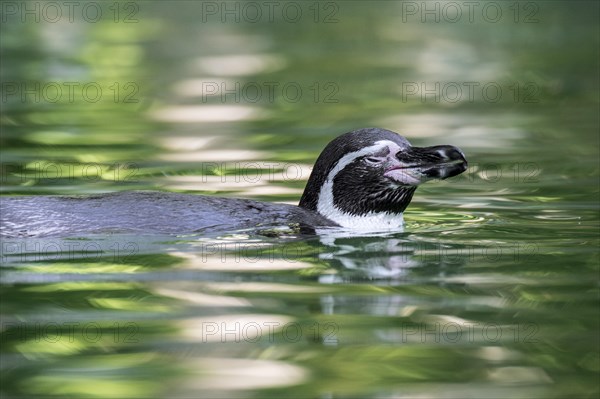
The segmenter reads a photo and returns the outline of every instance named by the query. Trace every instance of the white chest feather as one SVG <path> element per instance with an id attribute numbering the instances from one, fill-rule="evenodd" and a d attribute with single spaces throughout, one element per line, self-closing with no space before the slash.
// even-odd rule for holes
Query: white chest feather
<path id="1" fill-rule="evenodd" d="M 319 214 L 320 213 L 343 227 L 359 230 L 380 231 L 384 230 L 397 229 L 401 228 L 403 225 L 403 214 L 391 214 L 387 212 L 381 212 L 377 213 L 373 212 L 363 215 L 352 215 L 341 211 L 332 205 L 329 207 L 318 207 Z"/>

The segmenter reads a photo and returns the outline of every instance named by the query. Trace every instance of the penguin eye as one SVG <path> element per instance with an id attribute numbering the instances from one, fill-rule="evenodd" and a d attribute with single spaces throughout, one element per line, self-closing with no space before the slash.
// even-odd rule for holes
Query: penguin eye
<path id="1" fill-rule="evenodd" d="M 383 159 L 382 158 L 374 157 L 366 157 L 365 160 L 368 164 L 377 165 L 381 163 L 382 163 Z"/>

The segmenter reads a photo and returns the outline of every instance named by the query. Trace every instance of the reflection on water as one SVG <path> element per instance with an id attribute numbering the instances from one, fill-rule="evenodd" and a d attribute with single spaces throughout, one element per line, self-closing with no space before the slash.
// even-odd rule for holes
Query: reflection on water
<path id="1" fill-rule="evenodd" d="M 502 18 L 492 23 L 475 8 L 474 20 L 449 21 L 446 14 L 423 23 L 419 2 L 289 2 L 287 13 L 300 7 L 302 17 L 282 13 L 284 5 L 254 21 L 247 3 L 228 3 L 234 11 L 226 16 L 221 2 L 155 2 L 85 3 L 102 8 L 102 15 L 81 14 L 84 4 L 55 20 L 44 2 L 4 2 L 2 10 L 1 177 L 3 194 L 90 193 L 137 189 L 150 189 L 241 196 L 296 204 L 319 151 L 338 133 L 366 126 L 379 126 L 404 133 L 417 146 L 449 143 L 464 149 L 471 168 L 461 176 L 420 187 L 407 211 L 405 231 L 365 235 L 327 229 L 314 236 L 255 235 L 242 231 L 175 236 L 111 234 L 79 237 L 3 239 L 1 247 L 1 393 L 7 397 L 245 397 L 435 397 L 446 398 L 517 397 L 538 398 L 598 396 L 598 144 L 597 3 L 501 2 Z"/>
<path id="2" fill-rule="evenodd" d="M 431 223 L 439 214 L 422 212 L 410 232 L 359 236 L 333 230 L 311 238 L 272 239 L 238 233 L 215 237 L 163 237 L 115 236 L 81 239 L 25 239 L 4 241 L 3 295 L 20 301 L 4 301 L 3 341 L 15 378 L 24 385 L 12 388 L 29 394 L 88 395 L 87 383 L 101 383 L 94 396 L 140 396 L 168 391 L 173 397 L 217 393 L 230 397 L 248 391 L 277 396 L 281 389 L 317 394 L 325 390 L 343 395 L 371 391 L 374 382 L 380 390 L 394 392 L 401 386 L 413 394 L 436 394 L 444 383 L 458 384 L 455 391 L 474 396 L 491 391 L 509 395 L 525 390 L 535 397 L 548 396 L 565 367 L 580 367 L 580 373 L 594 373 L 594 357 L 574 358 L 560 350 L 548 349 L 545 356 L 535 361 L 539 347 L 570 345 L 573 334 L 586 341 L 595 309 L 580 304 L 592 301 L 593 281 L 584 282 L 593 270 L 565 279 L 564 267 L 554 254 L 567 250 L 556 241 L 546 244 L 512 239 L 511 232 L 485 230 L 486 221 L 446 215 L 448 222 Z M 553 308 L 558 305 L 578 310 L 558 325 Z M 419 387 L 421 381 L 437 381 L 440 386 Z M 164 380 L 159 384 L 146 380 L 156 373 Z M 18 374 L 35 366 L 36 372 L 28 376 Z M 348 387 L 348 373 L 355 379 Z"/>

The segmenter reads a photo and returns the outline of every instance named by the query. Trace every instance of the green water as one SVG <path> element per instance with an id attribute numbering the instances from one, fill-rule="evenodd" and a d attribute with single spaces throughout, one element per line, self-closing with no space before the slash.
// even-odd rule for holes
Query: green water
<path id="1" fill-rule="evenodd" d="M 2 397 L 144 398 L 376 398 L 399 397 L 456 398 L 597 398 L 599 393 L 598 239 L 599 227 L 598 2 L 472 2 L 472 11 L 456 2 L 404 2 L 177 2 L 79 2 L 75 3 L 2 2 L 1 61 L 2 194 L 7 195 L 80 194 L 139 189 L 213 194 L 297 203 L 318 152 L 336 135 L 359 127 L 378 126 L 405 134 L 414 145 L 453 144 L 464 150 L 471 168 L 462 176 L 420 187 L 405 215 L 406 231 L 379 235 L 331 235 L 274 238 L 235 232 L 226 235 L 150 236 L 118 235 L 2 240 L 1 339 Z"/>

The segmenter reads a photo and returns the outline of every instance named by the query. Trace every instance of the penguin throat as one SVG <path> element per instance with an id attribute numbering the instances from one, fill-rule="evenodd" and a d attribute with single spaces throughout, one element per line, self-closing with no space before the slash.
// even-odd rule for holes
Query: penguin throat
<path id="1" fill-rule="evenodd" d="M 366 214 L 358 215 L 353 215 L 342 211 L 333 206 L 328 209 L 319 207 L 319 213 L 325 216 L 342 227 L 360 230 L 379 231 L 393 229 L 399 229 L 404 225 L 403 213 L 378 212 L 370 212 Z"/>

